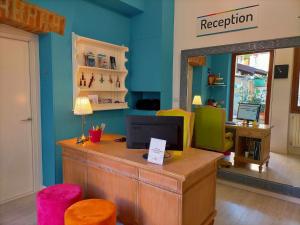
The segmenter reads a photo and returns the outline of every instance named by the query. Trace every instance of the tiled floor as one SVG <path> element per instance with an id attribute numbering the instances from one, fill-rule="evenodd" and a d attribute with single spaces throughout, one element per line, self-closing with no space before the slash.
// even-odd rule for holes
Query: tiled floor
<path id="1" fill-rule="evenodd" d="M 218 213 L 215 221 L 215 225 L 252 225 L 256 224 L 267 225 L 300 225 L 300 205 L 291 203 L 270 197 L 257 194 L 222 184 L 217 184 L 217 203 L 216 205 Z M 36 225 L 35 199 L 33 195 L 32 195 L 0 206 L 0 225 Z"/>
<path id="2" fill-rule="evenodd" d="M 270 159 L 268 169 L 264 164 L 262 173 L 258 173 L 258 165 L 252 164 L 247 164 L 243 167 L 239 167 L 237 168 L 233 167 L 229 168 L 223 168 L 224 170 L 242 174 L 275 182 L 291 185 L 296 187 L 300 187 L 300 155 L 287 155 L 275 153 L 270 153 Z M 234 154 L 233 152 L 230 156 L 229 160 L 233 163 Z"/>

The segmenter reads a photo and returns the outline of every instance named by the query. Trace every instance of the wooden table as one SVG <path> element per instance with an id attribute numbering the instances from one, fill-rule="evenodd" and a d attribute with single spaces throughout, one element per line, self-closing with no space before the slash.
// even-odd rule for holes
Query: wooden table
<path id="1" fill-rule="evenodd" d="M 239 124 L 234 125 L 226 124 L 226 130 L 233 130 L 235 134 L 235 149 L 234 166 L 237 167 L 241 164 L 248 163 L 258 164 L 260 174 L 262 171 L 262 167 L 265 162 L 267 167 L 269 162 L 270 156 L 270 144 L 271 132 L 272 126 L 263 124 L 260 124 L 256 127 Z M 255 159 L 250 156 L 245 158 L 245 151 L 248 147 L 246 141 L 247 143 L 247 138 L 250 139 L 257 140 L 261 143 L 261 147 L 259 155 L 259 159 Z"/>
<path id="2" fill-rule="evenodd" d="M 81 185 L 84 190 L 86 198 L 102 198 L 110 200 L 117 204 L 118 212 L 118 220 L 127 225 L 206 225 L 213 224 L 214 218 L 216 214 L 215 205 L 217 160 L 223 156 L 218 153 L 210 152 L 192 148 L 186 149 L 179 155 L 174 153 L 172 158 L 166 160 L 163 166 L 152 164 L 143 159 L 142 156 L 147 150 L 135 150 L 126 148 L 126 143 L 119 143 L 112 141 L 119 136 L 113 135 L 105 135 L 98 144 L 88 142 L 84 144 L 76 144 L 75 139 L 65 140 L 59 142 L 63 150 L 63 177 L 65 183 L 76 183 Z"/>

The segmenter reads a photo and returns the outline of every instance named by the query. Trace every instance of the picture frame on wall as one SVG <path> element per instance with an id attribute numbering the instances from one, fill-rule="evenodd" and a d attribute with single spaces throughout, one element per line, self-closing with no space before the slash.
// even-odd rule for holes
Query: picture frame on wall
<path id="1" fill-rule="evenodd" d="M 274 78 L 277 79 L 281 79 L 288 78 L 289 65 L 287 64 L 283 64 L 285 65 L 275 65 L 274 70 Z"/>

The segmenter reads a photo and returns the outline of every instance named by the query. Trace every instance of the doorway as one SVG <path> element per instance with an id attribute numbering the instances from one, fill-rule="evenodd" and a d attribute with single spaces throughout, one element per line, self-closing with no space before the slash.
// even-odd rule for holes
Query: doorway
<path id="1" fill-rule="evenodd" d="M 39 90 L 38 38 L 36 35 L 0 24 L 0 76 L 1 80 L 0 85 L 0 168 L 0 204 L 21 197 L 31 194 L 39 190 L 41 186 L 40 139 L 40 113 Z"/>
<path id="2" fill-rule="evenodd" d="M 259 123 L 269 124 L 270 105 L 271 89 L 273 61 L 274 55 L 274 51 L 265 51 L 261 52 L 253 52 L 239 53 L 233 54 L 232 59 L 231 79 L 230 96 L 230 100 L 229 119 L 232 120 L 237 118 L 237 115 L 239 103 L 243 103 L 260 104 L 261 108 L 259 118 Z"/>

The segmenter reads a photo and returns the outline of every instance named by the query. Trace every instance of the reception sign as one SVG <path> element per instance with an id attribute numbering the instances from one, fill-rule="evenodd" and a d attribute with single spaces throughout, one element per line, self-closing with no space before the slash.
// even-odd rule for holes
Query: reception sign
<path id="1" fill-rule="evenodd" d="M 0 23 L 2 23 L 16 27 L 30 32 L 37 33 L 51 32 L 55 32 L 62 35 L 64 33 L 65 21 L 64 17 L 34 5 L 26 2 L 22 0 L 0 0 Z"/>
<path id="2" fill-rule="evenodd" d="M 214 13 L 197 17 L 197 37 L 212 35 L 223 33 L 238 31 L 250 29 L 254 29 L 258 27 L 258 5 L 252 5 L 235 9 L 229 10 L 222 12 Z"/>

